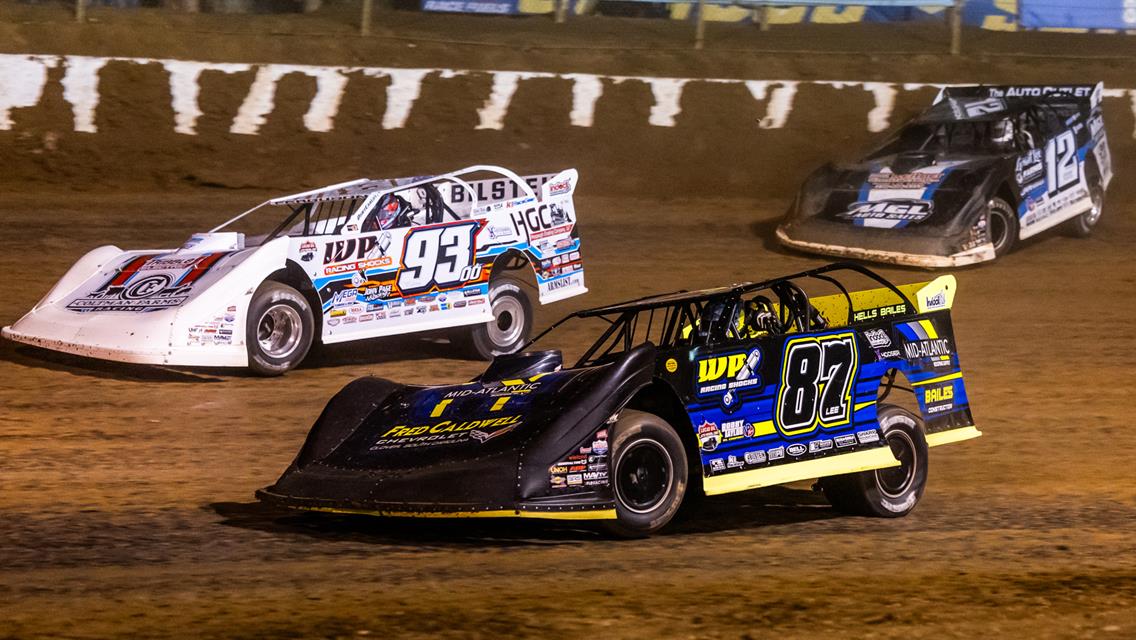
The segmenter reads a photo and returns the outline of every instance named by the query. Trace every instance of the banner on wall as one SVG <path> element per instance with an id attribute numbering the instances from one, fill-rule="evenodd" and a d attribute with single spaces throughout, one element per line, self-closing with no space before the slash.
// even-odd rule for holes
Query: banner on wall
<path id="1" fill-rule="evenodd" d="M 1019 0 L 1020 20 L 1022 27 L 1029 29 L 1044 28 L 1108 29 L 1117 29 L 1121 30 L 1136 29 L 1136 0 Z"/>
<path id="2" fill-rule="evenodd" d="M 463 13 L 494 14 L 514 14 L 519 13 L 518 0 L 422 0 L 421 7 L 423 11 L 436 12 Z"/>

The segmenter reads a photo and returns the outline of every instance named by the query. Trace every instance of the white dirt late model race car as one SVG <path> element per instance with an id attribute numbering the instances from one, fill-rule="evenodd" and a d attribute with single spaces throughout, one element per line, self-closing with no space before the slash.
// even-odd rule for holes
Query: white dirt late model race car
<path id="1" fill-rule="evenodd" d="M 362 179 L 269 200 L 206 233 L 195 234 L 177 250 L 126 251 L 106 245 L 84 255 L 30 312 L 2 332 L 9 339 L 63 352 L 123 362 L 178 366 L 245 367 L 264 375 L 280 374 L 300 363 L 314 339 L 329 343 L 448 328 L 452 340 L 469 354 L 485 358 L 514 351 L 529 340 L 533 311 L 517 271 L 532 266 L 541 304 L 586 293 L 573 200 L 578 174 L 572 169 L 557 174 L 523 177 L 498 166 L 475 166 L 444 175 L 392 180 Z"/>

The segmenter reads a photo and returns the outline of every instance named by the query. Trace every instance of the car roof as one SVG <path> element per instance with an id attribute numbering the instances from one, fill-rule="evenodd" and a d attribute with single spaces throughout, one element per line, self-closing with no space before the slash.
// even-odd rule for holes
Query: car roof
<path id="1" fill-rule="evenodd" d="M 649 296 L 610 305 L 583 310 L 573 314 L 579 317 L 589 317 L 611 315 L 669 307 L 691 302 L 703 301 L 711 298 L 728 295 L 739 295 L 747 292 L 766 289 L 780 282 L 806 278 L 816 278 L 833 282 L 833 277 L 826 274 L 839 271 L 851 271 L 868 277 L 895 291 L 903 300 L 908 300 L 892 283 L 873 271 L 859 264 L 844 262 L 837 262 L 810 270 L 757 282 L 738 283 L 730 286 L 688 291 L 680 291 Z"/>

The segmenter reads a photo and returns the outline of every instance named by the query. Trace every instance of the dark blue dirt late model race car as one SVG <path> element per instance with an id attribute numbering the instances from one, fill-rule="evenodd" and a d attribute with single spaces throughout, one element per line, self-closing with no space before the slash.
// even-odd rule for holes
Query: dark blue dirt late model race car
<path id="1" fill-rule="evenodd" d="M 330 400 L 292 464 L 273 485 L 257 492 L 263 501 L 302 510 L 394 516 L 528 517 L 601 521 L 616 535 L 643 536 L 667 526 L 690 493 L 720 494 L 814 478 L 830 502 L 842 511 L 884 517 L 904 516 L 915 507 L 925 488 L 929 447 L 976 437 L 950 317 L 956 284 L 952 275 L 924 284 L 896 286 L 863 266 L 835 264 L 782 278 L 708 290 L 666 294 L 578 312 L 551 326 L 522 353 L 497 358 L 484 373 L 465 385 L 409 386 L 370 376 L 353 381 Z M 560 349 L 532 350 L 553 343 L 559 335 L 564 346 L 591 344 L 577 361 L 566 368 Z M 583 342 L 571 326 L 591 322 L 604 327 L 595 342 Z M 874 281 L 876 288 L 851 292 L 842 281 L 847 275 Z M 835 287 L 837 294 L 811 298 L 802 287 L 810 282 Z"/>

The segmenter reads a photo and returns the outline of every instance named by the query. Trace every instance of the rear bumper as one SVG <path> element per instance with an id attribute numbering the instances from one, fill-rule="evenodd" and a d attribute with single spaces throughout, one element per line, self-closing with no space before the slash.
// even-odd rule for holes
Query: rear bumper
<path id="1" fill-rule="evenodd" d="M 993 260 L 995 256 L 993 245 L 989 243 L 964 251 L 952 253 L 921 252 L 917 249 L 930 249 L 928 242 L 913 242 L 915 251 L 905 251 L 895 247 L 856 246 L 817 239 L 803 239 L 799 237 L 791 237 L 784 227 L 778 227 L 776 234 L 780 242 L 785 246 L 806 252 L 857 259 L 876 262 L 927 268 L 949 268 L 963 266 Z"/>

